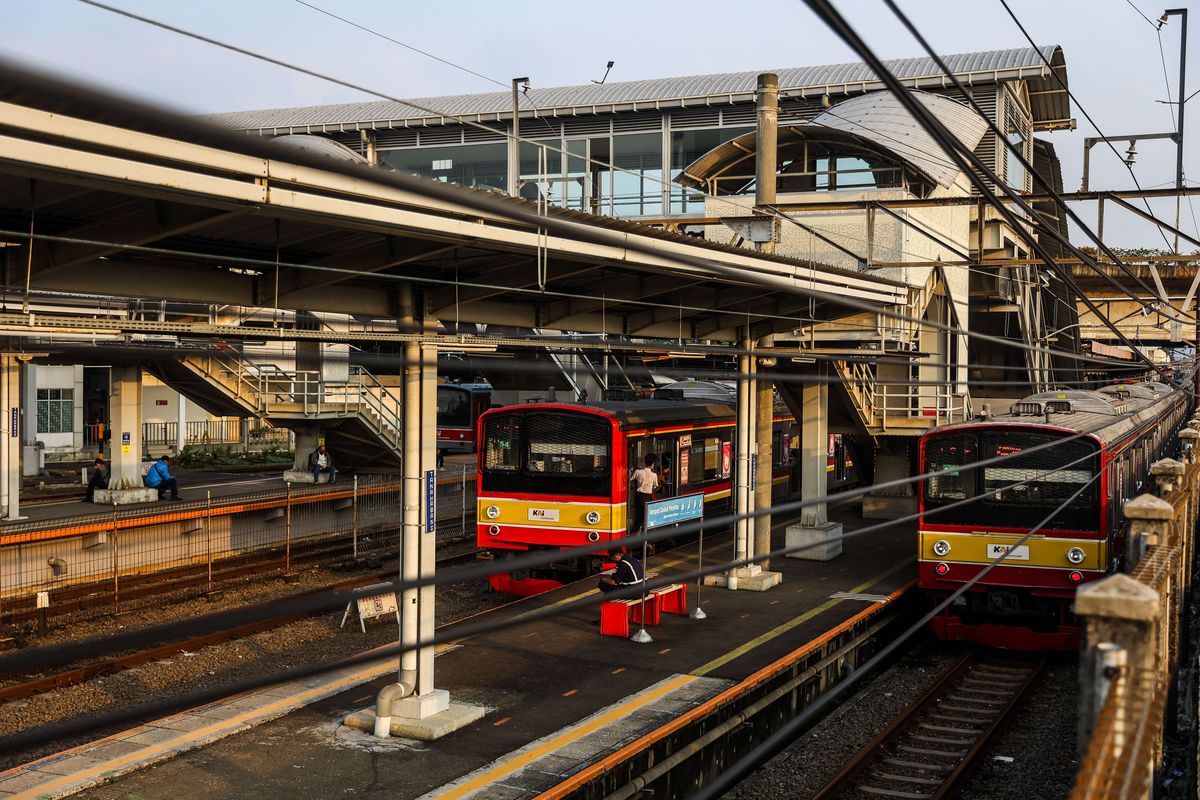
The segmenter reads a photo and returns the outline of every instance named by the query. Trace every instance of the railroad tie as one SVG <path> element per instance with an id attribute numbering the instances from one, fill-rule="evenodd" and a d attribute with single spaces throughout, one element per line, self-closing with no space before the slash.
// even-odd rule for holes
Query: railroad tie
<path id="1" fill-rule="evenodd" d="M 948 751 L 929 748 L 921 748 L 903 744 L 899 744 L 896 749 L 909 753 L 919 755 L 927 755 L 945 758 L 953 759 L 957 761 L 964 757 L 968 751 L 964 750 Z"/>
<path id="2" fill-rule="evenodd" d="M 889 757 L 884 759 L 883 763 L 889 766 L 903 768 L 927 771 L 948 772 L 954 769 L 954 765 L 938 764 L 933 764 L 925 762 L 918 762 Z"/>
<path id="3" fill-rule="evenodd" d="M 975 739 L 953 739 L 913 733 L 908 738 L 923 742 L 936 744 L 957 745 L 964 745 L 968 746 L 974 743 Z"/>
<path id="4" fill-rule="evenodd" d="M 939 786 L 945 783 L 941 780 L 923 777 L 909 776 L 895 773 L 879 772 L 873 776 L 882 780 L 886 780 L 930 786 Z"/>
<path id="5" fill-rule="evenodd" d="M 903 800 L 929 800 L 933 795 L 929 793 L 909 792 L 861 785 L 857 788 L 862 792 L 874 795 L 886 797 L 899 798 Z"/>

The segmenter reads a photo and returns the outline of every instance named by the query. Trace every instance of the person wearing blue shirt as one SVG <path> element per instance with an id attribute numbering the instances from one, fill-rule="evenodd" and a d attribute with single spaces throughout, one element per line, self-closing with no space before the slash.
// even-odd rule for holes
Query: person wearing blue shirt
<path id="1" fill-rule="evenodd" d="M 144 479 L 145 486 L 149 488 L 157 488 L 159 500 L 165 499 L 168 492 L 172 495 L 171 499 L 176 501 L 180 500 L 177 481 L 171 474 L 169 470 L 169 456 L 163 455 L 160 459 L 152 464 Z"/>

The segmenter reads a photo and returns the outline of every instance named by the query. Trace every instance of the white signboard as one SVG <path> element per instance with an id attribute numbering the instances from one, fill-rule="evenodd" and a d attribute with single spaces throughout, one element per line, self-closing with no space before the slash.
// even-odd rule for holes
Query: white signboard
<path id="1" fill-rule="evenodd" d="M 1005 555 L 1007 552 L 1006 561 L 1029 561 L 1029 549 L 1028 545 L 1015 546 L 989 543 L 987 546 L 987 557 L 990 559 L 995 559 Z"/>
<path id="2" fill-rule="evenodd" d="M 528 513 L 528 521 L 548 521 L 557 522 L 560 518 L 560 513 L 558 509 L 529 508 Z"/>
<path id="3" fill-rule="evenodd" d="M 365 634 L 365 621 L 389 615 L 394 617 L 399 626 L 398 600 L 395 592 L 387 587 L 386 591 L 379 591 L 358 597 L 347 604 L 340 627 L 344 627 L 352 609 L 356 608 L 360 623 L 360 627 Z M 373 586 L 364 587 L 360 591 L 369 592 L 390 586 L 390 584 L 377 584 Z"/>

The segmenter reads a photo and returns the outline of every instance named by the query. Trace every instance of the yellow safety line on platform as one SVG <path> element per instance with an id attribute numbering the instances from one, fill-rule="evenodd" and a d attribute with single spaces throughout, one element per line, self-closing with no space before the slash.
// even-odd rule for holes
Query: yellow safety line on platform
<path id="1" fill-rule="evenodd" d="M 769 641 L 787 632 L 842 602 L 847 598 L 828 599 L 830 600 L 812 608 L 789 621 L 778 626 L 692 671 L 692 675 L 703 676 Z M 873 586 L 903 568 L 913 563 L 916 559 L 909 557 L 899 562 L 863 583 L 848 590 L 849 593 L 859 593 Z"/>
<path id="2" fill-rule="evenodd" d="M 521 769 L 540 758 L 624 716 L 697 679 L 691 675 L 682 675 L 646 693 L 619 704 L 606 713 L 554 737 L 541 745 L 493 768 L 466 782 L 434 796 L 440 800 L 457 800 Z"/>
<path id="3" fill-rule="evenodd" d="M 231 734 L 250 725 L 253 720 L 278 711 L 281 717 L 291 706 L 301 706 L 312 700 L 348 689 L 396 670 L 395 659 L 383 663 L 364 667 L 333 682 L 266 703 L 255 708 L 191 731 L 182 732 L 167 740 L 147 745 L 132 753 L 103 761 L 89 768 L 79 770 L 70 775 L 62 776 L 38 772 L 34 767 L 43 759 L 0 773 L 0 777 L 18 774 L 46 774 L 47 780 L 35 787 L 6 796 L 4 800 L 40 800 L 47 797 L 73 793 L 95 784 L 130 766 L 146 761 L 155 761 L 186 747 L 189 742 L 214 734 Z M 123 732 L 64 752 L 88 757 L 87 752 L 92 747 L 115 741 L 121 741 L 127 732 Z M 440 646 L 436 649 L 439 654 L 453 647 Z M 46 758 L 58 760 L 65 753 L 58 753 Z M 147 730 L 155 726 L 149 722 L 140 729 Z M 237 694 L 234 699 L 245 696 Z"/>

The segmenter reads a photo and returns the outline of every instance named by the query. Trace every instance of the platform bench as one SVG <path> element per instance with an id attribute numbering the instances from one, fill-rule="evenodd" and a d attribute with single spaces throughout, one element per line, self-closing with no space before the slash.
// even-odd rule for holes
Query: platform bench
<path id="1" fill-rule="evenodd" d="M 640 598 L 620 599 L 603 602 L 600 607 L 600 635 L 629 637 L 631 624 L 639 624 L 644 621 L 648 625 L 659 625 L 662 613 L 687 614 L 686 584 L 670 584 L 647 592 L 644 604 Z"/>

